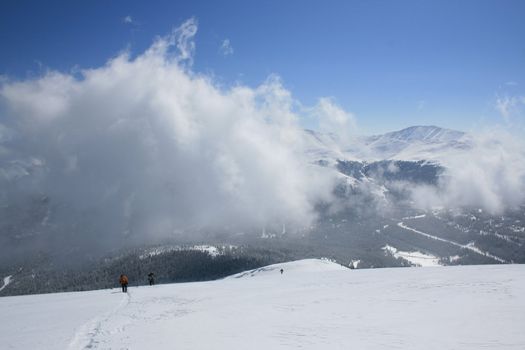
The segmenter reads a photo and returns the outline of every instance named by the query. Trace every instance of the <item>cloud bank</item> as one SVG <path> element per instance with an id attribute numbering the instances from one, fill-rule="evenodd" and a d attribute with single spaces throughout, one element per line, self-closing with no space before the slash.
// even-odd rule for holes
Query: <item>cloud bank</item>
<path id="1" fill-rule="evenodd" d="M 449 154 L 440 161 L 447 168 L 437 188 L 427 187 L 417 187 L 413 189 L 413 197 L 417 205 L 424 207 L 435 206 L 442 206 L 451 208 L 468 207 L 475 207 L 482 208 L 493 214 L 499 214 L 508 209 L 514 209 L 525 202 L 525 142 L 508 131 L 501 128 L 496 128 L 468 136 L 471 148 Z"/>
<path id="2" fill-rule="evenodd" d="M 315 207 L 318 202 L 330 202 L 334 178 L 328 169 L 310 164 L 305 158 L 302 143 L 303 130 L 298 123 L 298 116 L 293 110 L 293 99 L 277 77 L 272 77 L 256 88 L 237 86 L 226 89 L 217 88 L 209 77 L 196 74 L 189 69 L 195 49 L 193 38 L 197 31 L 197 22 L 191 18 L 167 36 L 158 38 L 148 50 L 132 59 L 128 53 L 119 54 L 102 67 L 82 71 L 80 78 L 54 71 L 34 80 L 8 81 L 1 85 L 0 155 L 3 171 L 0 175 L 3 190 L 15 183 L 19 191 L 44 194 L 52 200 L 80 213 L 96 213 L 104 230 L 118 236 L 138 232 L 144 236 L 168 235 L 188 229 L 262 227 L 268 224 L 306 225 L 316 218 Z"/>

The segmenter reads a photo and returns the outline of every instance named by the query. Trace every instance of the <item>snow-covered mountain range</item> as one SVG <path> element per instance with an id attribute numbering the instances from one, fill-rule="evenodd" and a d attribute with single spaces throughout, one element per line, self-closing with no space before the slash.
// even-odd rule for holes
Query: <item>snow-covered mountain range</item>
<path id="1" fill-rule="evenodd" d="M 337 136 L 330 134 L 325 134 L 310 130 L 305 130 L 309 146 L 308 153 L 311 157 L 318 157 L 327 160 L 334 159 L 358 161 L 399 160 L 408 161 L 431 160 L 442 160 L 451 154 L 467 150 L 471 147 L 471 138 L 467 133 L 433 126 L 413 126 L 401 130 L 373 136 L 356 136 L 349 140 L 340 140 Z"/>

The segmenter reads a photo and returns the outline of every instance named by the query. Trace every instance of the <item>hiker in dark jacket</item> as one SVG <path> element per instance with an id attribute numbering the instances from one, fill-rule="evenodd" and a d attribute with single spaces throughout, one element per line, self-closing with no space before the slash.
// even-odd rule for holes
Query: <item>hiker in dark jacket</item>
<path id="1" fill-rule="evenodd" d="M 128 280 L 127 276 L 123 274 L 121 274 L 119 279 L 119 283 L 120 283 L 122 288 L 122 292 L 126 293 L 127 292 Z"/>
<path id="2" fill-rule="evenodd" d="M 151 272 L 148 275 L 148 279 L 150 287 L 151 286 L 155 284 L 154 278 L 154 274 L 155 273 Z"/>

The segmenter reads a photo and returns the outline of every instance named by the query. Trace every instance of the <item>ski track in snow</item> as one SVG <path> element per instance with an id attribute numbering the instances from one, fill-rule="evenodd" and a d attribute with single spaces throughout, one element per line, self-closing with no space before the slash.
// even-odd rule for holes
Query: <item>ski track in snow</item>
<path id="1" fill-rule="evenodd" d="M 4 277 L 3 281 L 3 285 L 0 287 L 0 291 L 2 291 L 7 285 L 11 283 L 12 277 L 12 275 L 8 275 L 10 276 Z"/>
<path id="2" fill-rule="evenodd" d="M 400 222 L 396 225 L 406 230 L 408 230 L 428 238 L 447 243 L 465 249 L 467 249 L 476 253 L 483 256 L 488 257 L 497 261 L 501 263 L 507 263 L 507 261 L 488 252 L 483 251 L 475 246 L 473 242 L 465 245 L 449 240 L 429 234 L 415 229 L 406 225 L 402 222 Z"/>
<path id="3" fill-rule="evenodd" d="M 185 305 L 195 302 L 193 299 L 176 298 L 172 296 L 153 297 L 148 299 L 140 298 L 137 301 L 133 300 L 133 294 L 128 290 L 117 306 L 112 310 L 100 316 L 94 318 L 79 328 L 69 345 L 68 350 L 105 349 L 129 349 L 131 345 L 130 334 L 140 334 L 144 324 L 159 322 L 166 319 L 171 319 L 181 317 L 190 313 Z M 149 287 L 150 290 L 154 290 L 159 287 Z"/>
<path id="4" fill-rule="evenodd" d="M 124 294 L 119 304 L 112 310 L 100 316 L 96 317 L 85 324 L 78 329 L 68 347 L 69 350 L 80 350 L 98 348 L 102 345 L 104 335 L 108 332 L 108 326 L 114 318 L 118 316 L 119 312 L 129 304 L 131 299 L 129 292 Z M 125 328 L 119 328 L 115 331 L 123 331 Z"/>

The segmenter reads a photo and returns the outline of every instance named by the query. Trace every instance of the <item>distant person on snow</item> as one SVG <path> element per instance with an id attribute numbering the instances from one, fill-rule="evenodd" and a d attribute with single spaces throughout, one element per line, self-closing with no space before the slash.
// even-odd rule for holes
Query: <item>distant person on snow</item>
<path id="1" fill-rule="evenodd" d="M 281 267 L 280 272 L 282 275 L 284 271 Z"/>
<path id="2" fill-rule="evenodd" d="M 154 274 L 155 273 L 151 272 L 148 275 L 148 279 L 150 287 L 151 286 L 155 284 L 154 278 Z"/>
<path id="3" fill-rule="evenodd" d="M 122 288 L 122 292 L 126 293 L 127 291 L 128 281 L 128 277 L 126 275 L 122 274 L 121 274 L 119 279 L 119 283 L 120 283 Z"/>

